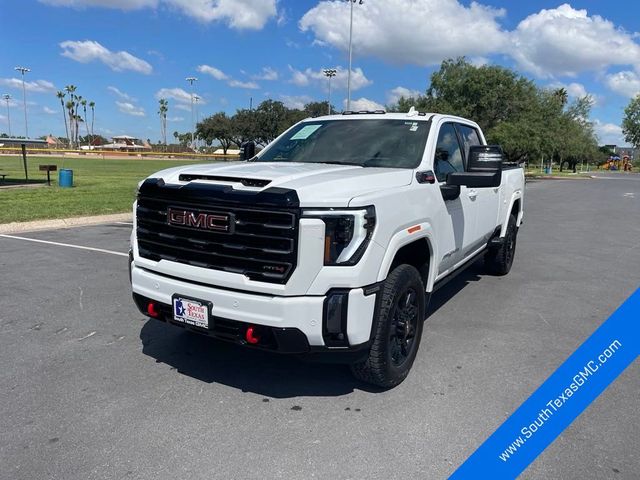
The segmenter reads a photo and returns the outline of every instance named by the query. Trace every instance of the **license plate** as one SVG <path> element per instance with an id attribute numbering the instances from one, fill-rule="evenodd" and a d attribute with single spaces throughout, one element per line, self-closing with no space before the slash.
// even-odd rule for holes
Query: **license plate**
<path id="1" fill-rule="evenodd" d="M 173 296 L 173 316 L 175 321 L 176 321 L 201 328 L 209 329 L 209 326 L 211 303 L 177 296 Z"/>

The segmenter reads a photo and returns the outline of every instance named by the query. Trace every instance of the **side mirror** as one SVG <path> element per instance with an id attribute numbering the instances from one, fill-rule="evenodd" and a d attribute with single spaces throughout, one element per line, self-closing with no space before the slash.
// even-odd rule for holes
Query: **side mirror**
<path id="1" fill-rule="evenodd" d="M 467 171 L 463 172 L 454 172 L 447 175 L 447 185 L 458 186 L 466 186 L 472 188 L 481 188 L 498 187 L 501 183 L 501 179 L 503 160 L 503 153 L 501 147 L 496 145 L 489 146 L 472 146 L 469 150 Z"/>
<path id="2" fill-rule="evenodd" d="M 242 143 L 240 150 L 240 161 L 247 161 L 255 157 L 256 153 L 256 143 L 253 141 L 249 141 Z"/>
<path id="3" fill-rule="evenodd" d="M 503 158 L 503 153 L 502 148 L 498 145 L 488 145 L 484 146 L 471 146 L 469 150 L 467 172 L 494 172 L 502 170 Z"/>

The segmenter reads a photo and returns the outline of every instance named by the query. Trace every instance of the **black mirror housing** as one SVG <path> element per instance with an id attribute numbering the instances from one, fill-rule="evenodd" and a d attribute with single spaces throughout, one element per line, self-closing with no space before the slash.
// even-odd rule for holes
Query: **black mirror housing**
<path id="1" fill-rule="evenodd" d="M 466 186 L 472 188 L 478 188 L 499 187 L 501 183 L 501 176 L 502 170 L 491 172 L 456 172 L 448 174 L 446 184 L 452 186 Z"/>
<path id="2" fill-rule="evenodd" d="M 256 144 L 253 140 L 242 143 L 240 150 L 240 161 L 247 161 L 255 157 L 256 153 Z"/>
<path id="3" fill-rule="evenodd" d="M 498 145 L 483 145 L 479 146 L 471 146 L 469 150 L 467 172 L 492 172 L 501 171 L 504 158 L 502 148 Z"/>

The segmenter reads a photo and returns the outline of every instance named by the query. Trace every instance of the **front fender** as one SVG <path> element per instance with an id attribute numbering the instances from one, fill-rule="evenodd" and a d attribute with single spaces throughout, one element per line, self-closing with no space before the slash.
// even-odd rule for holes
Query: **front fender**
<path id="1" fill-rule="evenodd" d="M 401 230 L 397 232 L 392 236 L 386 249 L 386 252 L 379 270 L 377 280 L 379 282 L 385 280 L 390 272 L 389 271 L 397 252 L 403 247 L 423 238 L 426 239 L 430 249 L 429 270 L 429 275 L 425 291 L 429 292 L 433 290 L 434 279 L 437 274 L 437 266 L 435 260 L 437 257 L 437 242 L 434 241 L 434 233 L 431 223 L 425 222 Z"/>

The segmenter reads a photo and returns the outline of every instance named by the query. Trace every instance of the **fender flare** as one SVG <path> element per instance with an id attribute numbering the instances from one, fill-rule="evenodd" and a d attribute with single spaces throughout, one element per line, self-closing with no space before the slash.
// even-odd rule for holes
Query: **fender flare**
<path id="1" fill-rule="evenodd" d="M 432 291 L 435 277 L 437 273 L 437 266 L 435 260 L 437 257 L 437 242 L 434 241 L 434 233 L 431 224 L 427 222 L 424 222 L 408 228 L 404 228 L 393 235 L 389 241 L 377 277 L 379 283 L 387 278 L 392 263 L 398 251 L 403 247 L 421 239 L 426 239 L 430 249 L 429 268 L 429 273 L 427 283 L 425 286 L 427 292 Z M 419 227 L 419 229 L 410 234 L 409 230 Z"/>
<path id="2" fill-rule="evenodd" d="M 516 223 L 517 227 L 520 227 L 523 217 L 523 208 L 522 201 L 523 193 L 521 189 L 514 191 L 511 198 L 508 209 L 506 211 L 505 217 L 502 224 L 500 234 L 501 238 L 505 237 L 508 223 L 509 216 L 511 212 L 516 201 L 520 200 L 520 207 L 518 212 L 516 216 Z"/>

